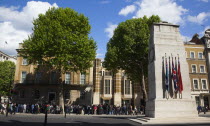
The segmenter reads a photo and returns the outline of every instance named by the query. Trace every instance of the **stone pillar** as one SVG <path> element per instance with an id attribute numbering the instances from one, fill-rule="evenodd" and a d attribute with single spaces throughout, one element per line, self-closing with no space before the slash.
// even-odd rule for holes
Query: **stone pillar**
<path id="1" fill-rule="evenodd" d="M 197 115 L 195 99 L 191 99 L 191 91 L 188 64 L 186 60 L 185 53 L 184 43 L 183 42 L 181 36 L 179 32 L 179 27 L 180 26 L 167 23 L 154 23 L 151 28 L 150 33 L 149 52 L 148 79 L 149 93 L 148 100 L 146 104 L 146 116 L 153 117 L 153 118 L 170 117 L 195 117 L 199 115 Z M 181 67 L 182 80 L 183 84 L 183 89 L 182 98 L 172 98 L 174 97 L 165 98 L 164 94 L 166 93 L 165 91 L 164 68 L 165 66 L 162 59 L 166 54 L 167 58 L 172 54 L 174 58 L 175 56 L 176 58 L 178 54 L 179 55 Z M 172 81 L 171 78 L 170 81 Z"/>
<path id="2" fill-rule="evenodd" d="M 204 106 L 204 99 L 203 95 L 200 95 L 199 99 L 200 97 L 200 105 L 203 106 Z"/>
<path id="3" fill-rule="evenodd" d="M 101 77 L 100 73 L 101 75 L 100 71 L 101 65 L 101 60 L 100 59 L 96 59 L 94 63 L 93 76 L 94 77 L 93 80 L 93 104 L 97 105 L 100 104 L 100 75 Z"/>
<path id="4" fill-rule="evenodd" d="M 115 74 L 114 77 L 114 105 L 118 105 L 116 106 L 120 105 L 121 107 L 121 100 L 122 102 L 121 97 L 121 73 L 119 72 Z"/>

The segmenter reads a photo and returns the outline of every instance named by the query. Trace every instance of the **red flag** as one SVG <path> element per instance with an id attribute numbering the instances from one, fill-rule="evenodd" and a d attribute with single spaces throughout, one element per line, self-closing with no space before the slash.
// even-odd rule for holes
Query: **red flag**
<path id="1" fill-rule="evenodd" d="M 182 76 L 181 75 L 180 64 L 179 57 L 178 60 L 178 80 L 179 92 L 182 93 L 183 89 Z"/>

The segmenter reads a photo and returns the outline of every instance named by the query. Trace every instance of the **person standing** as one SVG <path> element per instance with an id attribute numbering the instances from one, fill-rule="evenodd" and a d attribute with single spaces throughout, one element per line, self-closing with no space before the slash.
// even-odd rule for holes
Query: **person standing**
<path id="1" fill-rule="evenodd" d="M 26 113 L 26 104 L 24 104 L 23 107 L 23 113 Z"/>
<path id="2" fill-rule="evenodd" d="M 16 112 L 16 104 L 14 104 L 16 103 L 12 104 L 12 112 L 15 116 Z"/>

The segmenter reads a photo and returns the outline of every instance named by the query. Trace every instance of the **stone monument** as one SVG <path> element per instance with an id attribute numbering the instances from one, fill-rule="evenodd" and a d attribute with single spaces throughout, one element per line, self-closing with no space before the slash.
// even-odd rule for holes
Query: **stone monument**
<path id="1" fill-rule="evenodd" d="M 197 117 L 198 115 L 196 109 L 196 105 L 195 100 L 191 98 L 191 90 L 188 65 L 186 60 L 184 44 L 182 40 L 181 36 L 179 32 L 179 26 L 177 25 L 170 24 L 166 22 L 159 23 L 154 23 L 151 29 L 150 35 L 149 52 L 149 63 L 148 68 L 149 72 L 148 73 L 149 93 L 148 100 L 146 104 L 146 116 L 154 118 L 177 117 Z M 175 57 L 179 58 L 182 78 L 183 88 L 182 95 L 181 97 L 173 91 L 173 83 L 171 78 L 169 75 L 169 87 L 168 96 L 166 93 L 165 82 L 164 78 L 165 64 L 165 58 L 169 59 L 168 60 L 169 68 L 170 73 L 172 65 L 171 67 L 172 57 L 175 63 Z"/>

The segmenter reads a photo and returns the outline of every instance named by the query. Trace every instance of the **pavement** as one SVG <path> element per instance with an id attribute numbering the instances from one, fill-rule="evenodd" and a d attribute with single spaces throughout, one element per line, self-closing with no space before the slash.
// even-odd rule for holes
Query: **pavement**
<path id="1" fill-rule="evenodd" d="M 130 120 L 138 123 L 144 125 L 206 125 L 210 126 L 210 112 L 205 113 L 207 114 L 201 113 L 197 116 L 199 117 L 185 117 L 169 118 L 165 117 L 161 118 L 151 118 L 143 116 L 140 116 L 136 118 L 128 119 Z"/>
<path id="2" fill-rule="evenodd" d="M 143 123 L 137 121 L 133 121 L 133 120 L 141 118 L 147 118 L 143 115 L 134 116 L 128 115 L 79 115 L 71 114 L 70 116 L 68 113 L 65 119 L 63 114 L 48 114 L 47 126 L 138 126 L 142 125 L 153 126 L 210 126 L 210 112 L 206 113 L 208 114 L 204 114 L 202 113 L 198 115 L 200 116 L 198 117 L 207 119 L 207 121 L 209 120 L 209 124 L 208 122 L 198 122 L 197 123 L 195 119 L 191 119 L 191 123 L 187 122 L 178 123 L 179 121 L 184 119 L 177 118 L 172 121 L 173 122 L 167 123 L 163 123 L 169 121 L 166 117 L 164 121 L 162 120 L 156 120 L 156 122 L 154 120 L 152 121 L 156 123 Z M 45 115 L 43 114 L 27 114 L 19 113 L 15 115 L 8 115 L 8 117 L 5 117 L 5 115 L 0 115 L 0 126 L 43 126 L 44 122 Z"/>

